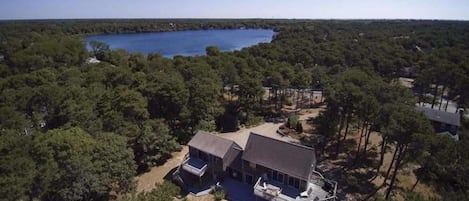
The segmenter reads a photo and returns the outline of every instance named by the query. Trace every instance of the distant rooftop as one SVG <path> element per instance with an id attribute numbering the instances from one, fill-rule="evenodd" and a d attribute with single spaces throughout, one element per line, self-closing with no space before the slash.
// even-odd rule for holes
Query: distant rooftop
<path id="1" fill-rule="evenodd" d="M 419 111 L 423 112 L 427 118 L 433 121 L 439 122 L 460 127 L 460 114 L 456 113 L 452 113 L 434 109 L 426 107 L 416 106 L 416 110 Z"/>

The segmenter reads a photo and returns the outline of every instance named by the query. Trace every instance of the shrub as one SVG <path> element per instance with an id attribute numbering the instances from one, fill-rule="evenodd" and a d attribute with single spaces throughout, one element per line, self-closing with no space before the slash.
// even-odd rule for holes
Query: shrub
<path id="1" fill-rule="evenodd" d="M 165 180 L 162 184 L 158 183 L 156 184 L 156 188 L 151 191 L 151 192 L 128 195 L 127 195 L 120 199 L 118 200 L 125 201 L 166 201 L 175 199 L 173 198 L 177 196 L 178 196 L 180 192 L 180 188 L 176 185 L 173 183 L 166 181 Z"/>
<path id="2" fill-rule="evenodd" d="M 301 122 L 299 120 L 296 125 L 296 126 L 295 130 L 299 133 L 302 133 L 303 131 L 303 127 Z"/>
<path id="3" fill-rule="evenodd" d="M 213 192 L 214 197 L 216 201 L 224 200 L 226 196 L 226 192 L 222 189 L 217 188 L 217 190 L 216 188 Z"/>
<path id="4" fill-rule="evenodd" d="M 285 101 L 285 105 L 290 106 L 294 105 L 293 104 L 293 100 L 290 98 L 286 98 Z"/>
<path id="5" fill-rule="evenodd" d="M 292 114 L 294 115 L 290 115 L 288 118 L 287 124 L 288 128 L 293 129 L 295 129 L 297 125 L 299 119 L 298 115 Z"/>
<path id="6" fill-rule="evenodd" d="M 247 127 L 250 127 L 258 125 L 264 122 L 264 119 L 262 117 L 256 116 L 251 116 L 249 117 L 248 117 L 245 123 L 246 128 Z"/>
<path id="7" fill-rule="evenodd" d="M 164 181 L 163 183 L 159 184 L 156 185 L 156 189 L 155 189 L 148 194 L 147 193 L 147 198 L 149 198 L 149 200 L 158 201 L 162 201 L 171 200 L 180 193 L 180 188 L 172 182 Z"/>

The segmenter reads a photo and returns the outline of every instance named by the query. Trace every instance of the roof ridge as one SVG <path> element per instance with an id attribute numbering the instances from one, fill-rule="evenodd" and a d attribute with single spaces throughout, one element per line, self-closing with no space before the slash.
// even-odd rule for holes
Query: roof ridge
<path id="1" fill-rule="evenodd" d="M 312 147 L 309 147 L 301 144 L 285 141 L 278 139 L 270 137 L 256 133 L 251 131 L 250 134 L 251 136 L 251 134 L 259 136 L 265 138 L 276 141 L 290 145 L 295 146 L 301 148 L 310 150 L 314 151 L 316 150 Z M 248 140 L 249 142 L 249 139 Z"/>
<path id="2" fill-rule="evenodd" d="M 201 130 L 200 130 L 196 133 L 202 132 L 200 133 L 206 134 L 217 137 L 219 139 L 230 142 L 230 143 L 234 144 L 239 147 L 242 149 L 240 150 L 243 150 L 240 145 L 235 142 L 235 141 L 228 139 L 225 138 L 220 136 L 220 135 L 213 133 Z"/>

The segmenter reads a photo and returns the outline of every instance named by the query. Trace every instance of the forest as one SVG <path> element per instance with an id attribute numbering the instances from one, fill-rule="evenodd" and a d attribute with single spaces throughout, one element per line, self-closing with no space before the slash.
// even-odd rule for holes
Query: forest
<path id="1" fill-rule="evenodd" d="M 418 181 L 434 185 L 442 200 L 469 200 L 469 122 L 463 119 L 459 142 L 434 134 L 430 122 L 413 109 L 418 101 L 435 105 L 440 97 L 455 102 L 461 109 L 469 106 L 469 22 L 460 21 L 378 20 L 271 20 L 262 19 L 236 20 L 216 19 L 66 20 L 0 21 L 0 200 L 115 200 L 119 195 L 133 192 L 135 188 L 134 176 L 163 163 L 199 130 L 222 132 L 236 130 L 240 125 L 249 126 L 263 122 L 266 118 L 279 115 L 281 106 L 288 102 L 286 95 L 291 88 L 308 94 L 312 89 L 322 90 L 326 98 L 327 108 L 318 118 L 318 131 L 333 145 L 335 154 L 349 154 L 358 160 L 367 156 L 367 143 L 372 130 L 379 132 L 383 143 L 378 149 L 381 155 L 392 150 L 394 157 L 383 184 L 388 189 L 384 199 L 391 199 L 397 172 L 408 163 L 419 164 Z M 89 52 L 82 36 L 89 34 L 146 32 L 237 28 L 267 28 L 277 31 L 271 43 L 263 43 L 234 52 L 222 52 L 216 47 L 207 47 L 205 56 L 165 58 L 158 54 L 130 53 L 122 49 L 112 50 L 106 43 L 94 42 Z M 357 152 L 342 153 L 345 138 L 353 126 L 361 131 Z M 418 71 L 412 90 L 398 85 L 399 73 L 406 67 L 416 67 Z M 150 196 L 142 196 L 139 200 L 167 200 L 166 193 L 155 192 Z M 263 99 L 265 86 L 273 89 L 268 102 Z M 97 64 L 86 63 L 87 59 L 94 56 L 102 62 Z M 379 172 L 382 163 L 370 165 Z M 424 200 L 418 196 L 413 200 Z"/>

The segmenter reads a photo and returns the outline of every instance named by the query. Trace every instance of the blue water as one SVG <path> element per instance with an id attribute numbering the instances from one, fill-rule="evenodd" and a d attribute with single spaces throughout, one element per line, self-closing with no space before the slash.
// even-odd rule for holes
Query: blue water
<path id="1" fill-rule="evenodd" d="M 270 42 L 274 33 L 273 30 L 263 29 L 237 29 L 233 30 L 209 30 L 187 31 L 165 32 L 121 34 L 95 35 L 84 37 L 87 43 L 94 40 L 103 42 L 108 44 L 111 49 L 124 49 L 130 52 L 140 52 L 145 54 L 152 53 L 159 53 L 165 57 L 172 57 L 178 55 L 188 56 L 201 55 L 205 55 L 205 50 L 207 46 L 215 46 L 219 47 L 221 51 L 228 51 L 239 50 L 259 43 Z"/>

